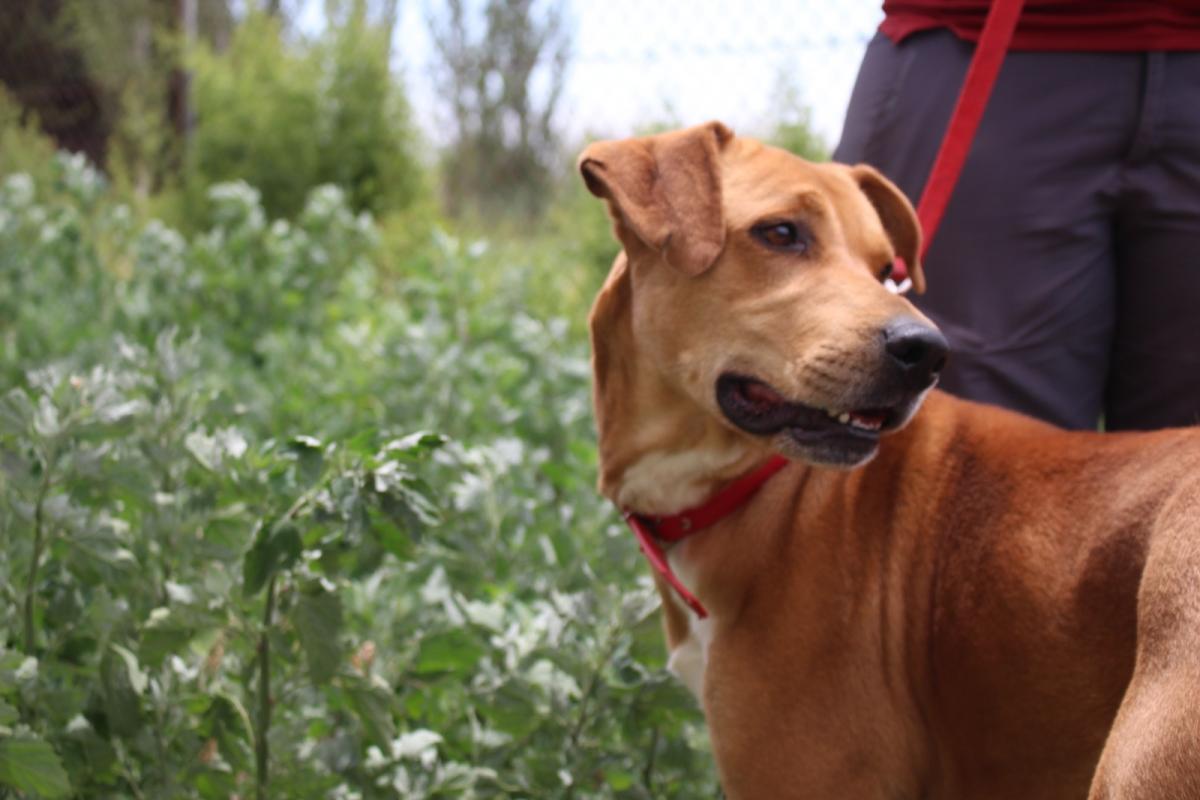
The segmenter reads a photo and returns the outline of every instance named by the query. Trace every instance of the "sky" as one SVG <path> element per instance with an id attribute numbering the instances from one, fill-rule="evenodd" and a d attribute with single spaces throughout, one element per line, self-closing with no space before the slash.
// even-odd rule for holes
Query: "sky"
<path id="1" fill-rule="evenodd" d="M 694 124 L 718 118 L 744 134 L 764 133 L 785 106 L 788 86 L 811 112 L 811 122 L 828 144 L 835 145 L 863 49 L 882 18 L 878 0 L 638 0 L 565 0 L 574 43 L 572 62 L 565 76 L 559 123 L 569 142 L 587 136 L 622 137 L 655 123 Z M 396 66 L 404 76 L 419 125 L 435 144 L 439 142 L 438 104 L 431 76 L 432 50 L 425 20 L 441 11 L 437 0 L 404 0 L 395 43 Z M 302 0 L 300 27 L 310 29 L 321 26 L 321 0 Z"/>

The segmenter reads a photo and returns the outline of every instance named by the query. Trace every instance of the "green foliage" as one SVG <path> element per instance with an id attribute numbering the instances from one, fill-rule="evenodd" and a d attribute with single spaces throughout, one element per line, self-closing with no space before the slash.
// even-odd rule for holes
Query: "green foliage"
<path id="1" fill-rule="evenodd" d="M 407 208 L 425 188 L 415 156 L 415 130 L 406 101 L 390 71 L 389 57 L 392 28 L 370 23 L 364 1 L 355 0 L 348 13 L 315 48 L 327 84 L 321 94 L 320 136 L 319 183 L 334 183 L 346 189 L 352 208 L 378 213 Z"/>
<path id="2" fill-rule="evenodd" d="M 40 132 L 36 123 L 28 113 L 23 111 L 15 99 L 0 85 L 0 179 L 18 172 L 26 172 L 42 184 L 46 184 L 54 157 L 53 143 Z"/>
<path id="3" fill-rule="evenodd" d="M 345 189 L 355 210 L 377 212 L 406 209 L 423 190 L 421 171 L 416 159 L 416 136 L 403 94 L 389 72 L 389 30 L 369 24 L 360 6 L 321 40 L 308 44 L 290 42 L 283 36 L 277 18 L 251 13 L 238 27 L 227 50 L 218 54 L 202 47 L 192 57 L 196 127 L 188 146 L 185 166 L 189 214 L 199 215 L 208 187 L 222 181 L 243 180 L 259 189 L 267 214 L 292 218 L 302 210 L 307 192 L 324 183 L 337 183 Z"/>
<path id="4" fill-rule="evenodd" d="M 594 276 L 604 277 L 611 267 L 619 245 L 615 242 L 613 227 L 604 203 L 589 192 L 576 169 L 572 158 L 569 169 L 564 170 L 564 176 L 558 188 L 555 201 L 545 216 L 541 241 L 545 241 L 571 263 L 585 265 Z M 582 145 L 574 149 L 579 153 L 584 149 Z"/>
<path id="5" fill-rule="evenodd" d="M 0 784 L 36 796 L 51 798 L 67 797 L 70 793 L 70 785 L 66 774 L 52 748 L 44 741 L 13 737 L 0 740 Z"/>
<path id="6" fill-rule="evenodd" d="M 809 113 L 805 111 L 781 120 L 772 131 L 768 139 L 773 144 L 811 161 L 821 162 L 830 160 L 830 147 L 812 128 Z"/>
<path id="7" fill-rule="evenodd" d="M 777 81 L 775 112 L 766 140 L 803 158 L 813 161 L 828 161 L 831 154 L 829 144 L 812 128 L 810 108 L 803 102 L 800 88 L 789 74 L 783 73 Z"/>
<path id="8" fill-rule="evenodd" d="M 289 216 L 298 212 L 308 189 L 316 185 L 319 155 L 315 130 L 320 106 L 315 87 L 319 84 L 316 62 L 286 46 L 276 18 L 252 13 L 235 31 L 228 49 L 219 55 L 201 47 L 192 60 L 196 128 L 187 149 L 185 169 L 193 207 L 198 206 L 208 186 L 226 180 L 242 179 L 257 187 L 272 214 Z"/>
<path id="9" fill-rule="evenodd" d="M 85 0 L 66 0 L 56 21 L 66 40 L 77 50 L 86 65 L 86 74 L 98 85 L 103 116 L 111 123 L 105 150 L 107 171 L 127 194 L 145 197 L 164 186 L 179 154 L 166 104 L 171 76 L 178 63 L 178 48 L 174 35 L 177 5 L 166 0 L 107 0 L 101 4 Z"/>
<path id="10" fill-rule="evenodd" d="M 189 237 L 130 212 L 79 158 L 62 158 L 47 189 L 18 174 L 0 183 L 0 373 L 7 388 L 0 396 L 0 791 L 49 797 L 308 798 L 558 797 L 693 798 L 716 794 L 700 717 L 690 696 L 664 672 L 655 594 L 631 539 L 593 488 L 595 463 L 586 350 L 577 323 L 600 276 L 550 248 L 524 253 L 438 234 L 418 252 L 383 252 L 378 231 L 328 186 L 311 193 L 291 222 L 270 221 L 255 191 L 241 183 L 211 188 L 212 226 Z"/>

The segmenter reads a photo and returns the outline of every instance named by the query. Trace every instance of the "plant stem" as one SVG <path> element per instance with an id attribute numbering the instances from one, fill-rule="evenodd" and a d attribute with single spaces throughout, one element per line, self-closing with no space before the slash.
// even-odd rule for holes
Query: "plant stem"
<path id="1" fill-rule="evenodd" d="M 27 655 L 32 655 L 36 641 L 34 605 L 39 564 L 44 546 L 44 504 L 50 485 L 50 470 L 47 463 L 38 491 L 34 513 L 34 538 L 33 547 L 24 595 L 24 650 Z"/>
<path id="2" fill-rule="evenodd" d="M 578 704 L 578 715 L 569 737 L 568 745 L 571 750 L 575 749 L 586 725 L 590 720 L 590 702 L 599 687 L 602 677 L 603 670 L 613 656 L 620 642 L 620 629 L 612 629 L 609 633 L 600 657 L 595 664 L 585 689 Z"/>
<path id="3" fill-rule="evenodd" d="M 273 616 L 275 600 L 276 577 L 272 575 L 268 584 L 263 624 L 258 647 L 259 653 L 259 718 L 255 737 L 257 800 L 266 800 L 268 796 L 269 772 L 269 748 L 268 737 L 271 715 L 270 660 L 270 649 L 269 636 Z"/>
<path id="4" fill-rule="evenodd" d="M 573 754 L 577 750 L 580 738 L 590 718 L 590 701 L 598 689 L 602 675 L 602 671 L 614 652 L 619 641 L 618 632 L 614 629 L 610 634 L 603 649 L 602 655 L 597 661 L 578 704 L 578 713 L 566 745 L 569 758 L 573 758 Z M 563 796 L 569 800 L 575 797 L 576 783 L 572 783 L 565 788 Z"/>
<path id="5" fill-rule="evenodd" d="M 115 750 L 121 770 L 125 778 L 126 783 L 136 800 L 144 800 L 145 796 L 137 782 L 128 762 L 128 754 L 124 746 L 118 742 Z"/>
<path id="6" fill-rule="evenodd" d="M 652 731 L 652 735 L 647 757 L 643 770 L 642 776 L 645 789 L 653 796 L 653 785 L 655 761 L 658 748 L 660 735 L 659 729 L 656 725 Z"/>
<path id="7" fill-rule="evenodd" d="M 269 636 L 273 620 L 277 574 L 273 574 L 268 583 L 266 601 L 258 647 L 259 661 L 259 683 L 258 692 L 259 706 L 258 723 L 255 738 L 256 770 L 256 800 L 267 800 L 269 788 L 269 744 L 268 739 L 272 706 L 270 676 L 270 649 Z M 299 497 L 277 522 L 277 526 L 297 515 L 316 495 L 322 483 L 318 481 Z"/>

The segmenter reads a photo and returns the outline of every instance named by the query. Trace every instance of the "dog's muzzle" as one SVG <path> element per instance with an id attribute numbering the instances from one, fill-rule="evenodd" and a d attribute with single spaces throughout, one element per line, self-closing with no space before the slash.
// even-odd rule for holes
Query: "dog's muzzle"
<path id="1" fill-rule="evenodd" d="M 947 359 L 948 345 L 944 337 L 934 328 L 907 316 L 892 321 L 881 330 L 880 351 L 866 359 L 876 364 L 864 374 L 848 374 L 843 392 L 833 389 L 829 399 L 818 403 L 793 400 L 756 376 L 734 373 L 721 374 L 716 384 L 716 401 L 726 419 L 743 431 L 760 436 L 782 436 L 779 446 L 786 454 L 826 465 L 853 466 L 862 463 L 875 454 L 881 435 L 904 425 L 916 410 L 926 390 L 934 384 Z"/>

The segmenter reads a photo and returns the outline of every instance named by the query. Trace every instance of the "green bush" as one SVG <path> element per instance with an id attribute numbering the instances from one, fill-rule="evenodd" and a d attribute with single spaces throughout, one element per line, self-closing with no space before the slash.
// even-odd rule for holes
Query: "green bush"
<path id="1" fill-rule="evenodd" d="M 770 143 L 811 161 L 821 162 L 829 160 L 831 154 L 829 147 L 822 137 L 814 131 L 811 125 L 810 115 L 806 109 L 788 115 L 778 121 L 768 137 Z"/>
<path id="2" fill-rule="evenodd" d="M 380 234 L 332 187 L 313 191 L 290 222 L 271 220 L 254 189 L 239 183 L 211 189 L 212 225 L 190 237 L 132 214 L 81 159 L 63 159 L 50 192 L 20 174 L 0 183 L 0 371 L 8 388 L 0 397 L 0 793 L 47 797 L 326 798 L 538 797 L 691 798 L 716 795 L 701 719 L 690 696 L 664 672 L 655 593 L 631 538 L 593 488 L 595 464 L 586 347 L 576 324 L 535 311 L 546 306 L 580 320 L 597 276 L 546 251 L 516 262 L 510 251 L 439 234 L 418 254 L 380 253 Z"/>
<path id="3" fill-rule="evenodd" d="M 605 209 L 605 204 L 590 193 L 579 176 L 573 158 L 559 183 L 556 200 L 547 211 L 543 227 L 543 239 L 548 242 L 572 264 L 584 264 L 595 275 L 604 277 L 612 264 L 619 246 L 615 239 L 612 224 Z M 582 145 L 576 148 L 577 152 L 584 150 Z"/>
<path id="4" fill-rule="evenodd" d="M 53 144 L 39 129 L 35 120 L 23 110 L 14 98 L 0 84 L 0 179 L 19 172 L 30 174 L 36 181 L 45 185 L 48 181 L 55 154 Z"/>
<path id="5" fill-rule="evenodd" d="M 170 183 L 178 166 L 179 144 L 166 100 L 179 62 L 178 8 L 161 0 L 106 0 L 100 4 L 89 0 L 63 0 L 58 6 L 54 22 L 55 36 L 83 63 L 83 73 L 95 88 L 99 108 L 93 111 L 105 121 L 104 164 L 107 173 L 122 194 L 140 203 L 149 203 L 151 195 Z"/>
<path id="6" fill-rule="evenodd" d="M 319 109 L 317 64 L 286 46 L 275 18 L 252 14 L 236 29 L 227 51 L 218 54 L 201 47 L 192 57 L 195 127 L 186 150 L 185 170 L 191 208 L 198 209 L 209 186 L 222 181 L 243 180 L 257 187 L 272 214 L 290 216 L 298 212 L 308 190 L 317 184 L 319 145 L 316 132 Z"/>
<path id="7" fill-rule="evenodd" d="M 784 71 L 777 76 L 775 93 L 776 101 L 773 106 L 772 118 L 767 127 L 766 141 L 806 159 L 819 162 L 829 160 L 831 153 L 830 147 L 812 127 L 811 110 L 803 100 L 803 92 L 792 72 Z"/>
<path id="8" fill-rule="evenodd" d="M 428 189 L 416 159 L 416 130 L 411 121 L 407 102 L 390 70 L 389 60 L 391 29 L 368 23 L 365 4 L 355 3 L 344 21 L 334 27 L 330 35 L 315 46 L 314 55 L 319 61 L 324 82 L 320 97 L 318 182 L 339 184 L 347 190 L 352 208 L 378 213 L 406 209 Z"/>
<path id="9" fill-rule="evenodd" d="M 292 218 L 302 210 L 308 191 L 324 183 L 335 183 L 346 189 L 353 209 L 378 213 L 406 209 L 425 189 L 416 154 L 417 138 L 402 91 L 389 72 L 387 31 L 368 24 L 361 7 L 322 39 L 311 43 L 291 43 L 282 34 L 276 18 L 253 13 L 240 23 L 227 50 L 218 54 L 202 47 L 191 57 L 196 125 L 186 151 L 185 168 L 189 216 L 200 217 L 208 187 L 223 181 L 242 180 L 257 188 L 268 215 Z"/>

